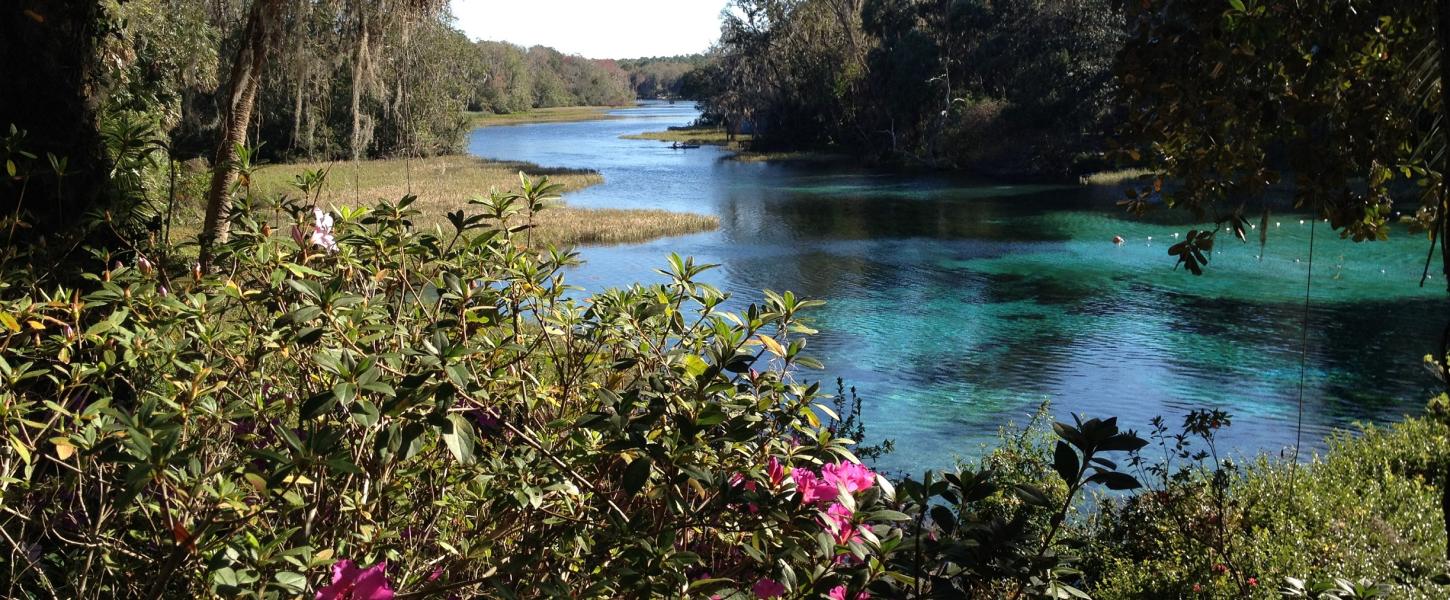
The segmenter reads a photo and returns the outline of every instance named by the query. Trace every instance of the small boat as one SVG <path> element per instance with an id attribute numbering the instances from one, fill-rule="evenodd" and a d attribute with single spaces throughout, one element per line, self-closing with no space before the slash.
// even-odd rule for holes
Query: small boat
<path id="1" fill-rule="evenodd" d="M 671 149 L 696 149 L 702 147 L 698 144 L 683 144 L 676 142 L 671 145 Z"/>

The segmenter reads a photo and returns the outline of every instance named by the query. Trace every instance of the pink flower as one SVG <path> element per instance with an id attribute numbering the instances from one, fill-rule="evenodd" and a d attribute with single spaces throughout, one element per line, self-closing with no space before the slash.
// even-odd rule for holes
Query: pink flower
<path id="1" fill-rule="evenodd" d="M 756 598 L 764 599 L 780 597 L 785 594 L 786 588 L 780 583 L 774 580 L 767 578 L 762 578 L 753 586 L 752 591 Z"/>
<path id="2" fill-rule="evenodd" d="M 386 562 L 381 562 L 367 569 L 359 569 L 353 561 L 345 559 L 333 564 L 332 584 L 316 593 L 314 600 L 392 600 L 394 593 L 386 577 Z"/>
<path id="3" fill-rule="evenodd" d="M 333 220 L 331 216 L 320 208 L 314 207 L 313 211 L 314 215 L 314 220 L 313 231 L 310 237 L 311 242 L 329 252 L 333 252 L 337 250 L 337 245 L 332 235 Z"/>
<path id="4" fill-rule="evenodd" d="M 778 487 L 783 481 L 785 477 L 784 467 L 776 457 L 772 456 L 768 458 L 766 468 L 768 477 L 772 488 Z"/>
<path id="5" fill-rule="evenodd" d="M 828 600 L 868 600 L 870 596 L 869 592 L 860 592 L 853 596 L 848 596 L 848 591 L 845 585 L 840 585 L 830 590 L 827 596 Z"/>
<path id="6" fill-rule="evenodd" d="M 802 504 L 809 504 L 827 502 L 835 499 L 839 493 L 835 485 L 822 480 L 812 471 L 802 468 L 794 468 L 791 473 L 791 477 L 794 482 L 800 497 Z"/>
<path id="7" fill-rule="evenodd" d="M 746 491 L 753 492 L 757 491 L 757 485 L 755 481 L 747 479 L 745 475 L 741 473 L 735 473 L 730 477 L 729 482 L 732 487 L 739 487 L 743 486 Z"/>
<path id="8" fill-rule="evenodd" d="M 846 545 L 860 538 L 862 528 L 853 522 L 853 511 L 842 504 L 832 504 L 827 510 L 826 519 L 823 525 L 832 535 L 837 544 Z"/>
<path id="9" fill-rule="evenodd" d="M 848 462 L 841 462 L 824 465 L 821 469 L 822 478 L 833 486 L 839 485 L 844 487 L 848 493 L 854 493 L 871 488 L 875 481 L 875 474 L 869 469 L 859 464 Z"/>

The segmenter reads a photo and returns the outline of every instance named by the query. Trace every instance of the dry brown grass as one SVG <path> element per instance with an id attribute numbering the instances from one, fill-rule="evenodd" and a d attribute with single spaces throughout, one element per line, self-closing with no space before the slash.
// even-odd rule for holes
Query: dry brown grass
<path id="1" fill-rule="evenodd" d="M 599 245 L 637 243 L 659 238 L 713 230 L 718 227 L 718 218 L 711 216 L 651 209 L 586 209 L 563 206 L 551 208 L 539 213 L 537 219 L 536 240 L 558 245 L 589 244 Z"/>
<path id="2" fill-rule="evenodd" d="M 253 185 L 258 192 L 272 194 L 293 191 L 292 183 L 295 177 L 309 170 L 330 169 L 321 196 L 322 203 L 337 205 L 368 205 L 384 199 L 395 201 L 410 193 L 419 197 L 414 207 L 423 213 L 422 225 L 443 222 L 445 213 L 463 208 L 467 212 L 468 199 L 486 195 L 492 190 L 506 191 L 519 188 L 519 171 L 533 178 L 547 176 L 567 192 L 602 183 L 603 177 L 591 170 L 545 168 L 530 163 L 483 160 L 475 157 L 455 155 L 408 160 L 396 159 L 326 163 L 302 163 L 264 166 L 253 173 Z M 562 245 L 632 243 L 663 237 L 710 230 L 718 226 L 718 220 L 709 216 L 653 210 L 593 210 L 557 205 L 538 214 L 534 236 L 536 240 Z"/>
<path id="3" fill-rule="evenodd" d="M 1154 172 L 1148 169 L 1129 168 L 1092 173 L 1079 178 L 1079 184 L 1093 186 L 1109 186 L 1118 185 L 1150 175 Z"/>

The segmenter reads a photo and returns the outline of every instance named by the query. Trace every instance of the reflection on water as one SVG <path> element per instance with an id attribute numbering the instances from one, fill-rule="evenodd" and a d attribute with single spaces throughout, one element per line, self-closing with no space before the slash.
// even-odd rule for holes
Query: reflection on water
<path id="1" fill-rule="evenodd" d="M 1189 408 L 1222 407 L 1238 417 L 1226 440 L 1241 451 L 1278 451 L 1293 443 L 1300 378 L 1301 325 L 1310 224 L 1291 214 L 1271 218 L 1268 247 L 1221 241 L 1205 277 L 1175 272 L 1165 250 L 1186 227 L 1173 214 L 1150 220 L 1127 219 L 1114 205 L 1115 193 L 1074 187 L 1004 185 L 944 176 L 900 176 L 851 170 L 732 162 L 716 148 L 680 151 L 658 142 L 623 140 L 618 136 L 688 123 L 696 114 L 691 107 L 654 104 L 621 112 L 618 120 L 487 128 L 474 132 L 469 150 L 482 156 L 602 170 L 607 183 L 569 195 L 570 204 L 594 207 L 647 207 L 718 215 L 721 230 L 627 246 L 587 248 L 571 283 L 592 289 L 660 279 L 654 272 L 672 251 L 722 265 L 705 279 L 734 295 L 733 309 L 759 299 L 761 289 L 789 290 L 829 302 L 812 317 L 821 333 L 808 348 L 828 366 L 821 379 L 842 377 L 860 390 L 871 437 L 893 438 L 898 451 L 881 462 L 890 470 L 949 466 L 954 455 L 976 453 L 1008 419 L 1023 420 L 1039 402 L 1051 399 L 1058 414 L 1118 415 L 1129 426 L 1142 429 L 1158 413 L 1176 422 Z M 1418 287 L 1425 240 L 1401 231 L 1389 242 L 1362 244 L 1343 241 L 1321 224 L 1318 230 L 1305 393 L 1305 439 L 1318 444 L 1326 432 L 1359 420 L 1384 421 L 1419 411 L 1433 384 L 1420 364 L 1446 318 L 1443 282 Z"/>

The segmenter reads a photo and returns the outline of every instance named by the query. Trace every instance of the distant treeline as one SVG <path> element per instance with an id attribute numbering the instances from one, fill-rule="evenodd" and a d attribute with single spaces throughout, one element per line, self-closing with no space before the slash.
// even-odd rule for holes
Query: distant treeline
<path id="1" fill-rule="evenodd" d="M 709 64 L 710 58 L 703 54 L 667 57 L 652 57 L 618 61 L 619 66 L 628 73 L 630 85 L 638 98 L 652 99 L 691 98 L 700 91 L 694 88 L 693 72 Z"/>
<path id="2" fill-rule="evenodd" d="M 1112 0 L 731 0 L 714 60 L 692 76 L 708 116 L 732 129 L 753 131 L 758 149 L 831 147 L 899 163 L 974 169 L 999 174 L 1024 175 L 1062 174 L 1089 163 L 1110 117 L 1113 59 L 1124 38 L 1123 18 Z"/>
<path id="3" fill-rule="evenodd" d="M 626 105 L 638 97 L 678 96 L 681 76 L 703 60 L 700 56 L 615 62 L 571 56 L 544 46 L 525 48 L 504 42 L 474 41 L 456 28 L 440 0 L 351 1 L 291 0 L 280 8 L 264 33 L 268 67 L 262 72 L 247 138 L 262 158 L 318 159 L 436 154 L 458 150 L 470 125 L 464 111 L 511 113 L 536 108 L 581 105 Z M 179 155 L 210 156 L 225 122 L 228 76 L 256 4 L 248 0 L 131 0 L 103 3 L 105 19 L 117 29 L 100 48 L 107 70 L 96 78 L 93 101 L 102 120 L 148 122 L 165 135 Z"/>
<path id="4" fill-rule="evenodd" d="M 456 54 L 467 73 L 463 79 L 471 84 L 466 96 L 468 110 L 508 113 L 531 109 L 564 106 L 624 105 L 636 99 L 630 84 L 630 76 L 615 61 L 586 59 L 578 56 L 567 56 L 549 47 L 537 46 L 526 49 L 506 42 L 480 41 L 471 49 L 462 49 Z"/>

